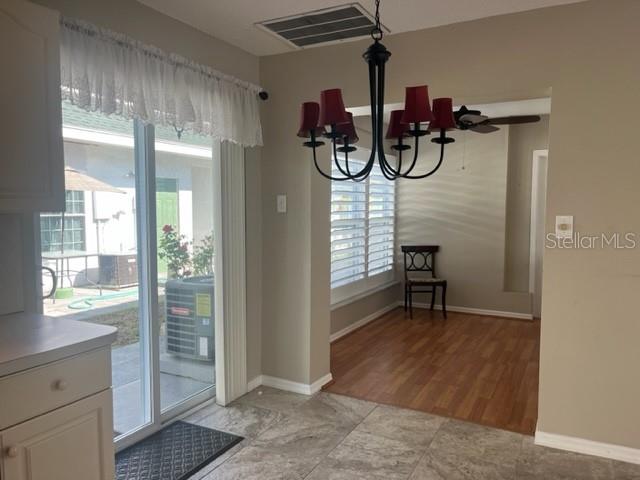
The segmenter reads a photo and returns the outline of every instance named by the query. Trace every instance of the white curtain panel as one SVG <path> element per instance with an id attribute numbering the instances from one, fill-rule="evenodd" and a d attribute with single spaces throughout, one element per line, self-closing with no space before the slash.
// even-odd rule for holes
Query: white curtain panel
<path id="1" fill-rule="evenodd" d="M 149 123 L 172 126 L 215 137 L 247 147 L 262 145 L 262 134 L 259 114 L 258 97 L 261 88 L 174 54 L 168 54 L 155 47 L 143 44 L 124 35 L 79 21 L 65 18 L 61 23 L 61 70 L 63 99 L 87 110 L 139 119 Z"/>

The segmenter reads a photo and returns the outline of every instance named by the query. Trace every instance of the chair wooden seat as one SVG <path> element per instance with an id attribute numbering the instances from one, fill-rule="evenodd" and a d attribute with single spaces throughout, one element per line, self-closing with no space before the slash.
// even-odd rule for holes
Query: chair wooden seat
<path id="1" fill-rule="evenodd" d="M 404 285 L 405 292 L 404 301 L 404 306 L 405 312 L 408 308 L 410 316 L 412 319 L 413 293 L 431 293 L 431 299 L 430 309 L 433 310 L 434 306 L 437 287 L 441 288 L 442 293 L 441 298 L 443 315 L 445 319 L 447 318 L 446 305 L 446 299 L 447 281 L 436 276 L 435 269 L 435 253 L 439 251 L 439 246 L 435 245 L 403 245 L 401 247 L 404 257 L 405 280 Z"/>

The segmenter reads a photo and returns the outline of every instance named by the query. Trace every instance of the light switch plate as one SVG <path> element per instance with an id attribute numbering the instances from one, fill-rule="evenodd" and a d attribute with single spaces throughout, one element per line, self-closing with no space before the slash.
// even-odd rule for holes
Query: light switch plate
<path id="1" fill-rule="evenodd" d="M 556 216 L 555 228 L 556 238 L 573 238 L 573 216 L 562 215 L 564 216 Z"/>
<path id="2" fill-rule="evenodd" d="M 287 211 L 287 196 L 284 194 L 278 194 L 277 197 L 277 213 L 286 213 Z"/>

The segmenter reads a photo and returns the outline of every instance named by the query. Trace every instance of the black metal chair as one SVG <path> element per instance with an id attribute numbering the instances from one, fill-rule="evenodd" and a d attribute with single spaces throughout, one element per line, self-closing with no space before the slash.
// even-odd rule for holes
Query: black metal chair
<path id="1" fill-rule="evenodd" d="M 435 253 L 439 251 L 439 246 L 435 245 L 404 245 L 400 247 L 404 256 L 404 273 L 405 277 L 404 292 L 404 307 L 405 311 L 409 308 L 410 318 L 412 318 L 412 303 L 413 293 L 431 293 L 431 298 L 430 309 L 433 311 L 437 287 L 441 287 L 442 291 L 441 295 L 442 309 L 445 320 L 447 318 L 446 305 L 446 299 L 447 281 L 436 276 L 435 265 Z"/>

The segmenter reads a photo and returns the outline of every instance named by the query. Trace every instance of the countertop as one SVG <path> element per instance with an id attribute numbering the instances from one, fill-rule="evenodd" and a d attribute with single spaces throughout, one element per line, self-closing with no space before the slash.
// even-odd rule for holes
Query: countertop
<path id="1" fill-rule="evenodd" d="M 4 376 L 59 360 L 71 356 L 109 345 L 115 340 L 117 329 L 114 327 L 35 314 L 19 313 L 0 316 L 0 377 Z"/>

